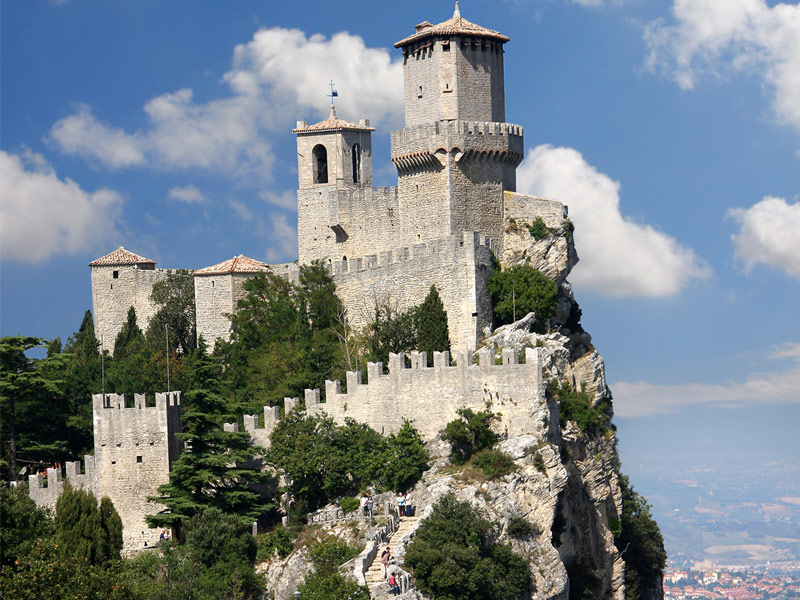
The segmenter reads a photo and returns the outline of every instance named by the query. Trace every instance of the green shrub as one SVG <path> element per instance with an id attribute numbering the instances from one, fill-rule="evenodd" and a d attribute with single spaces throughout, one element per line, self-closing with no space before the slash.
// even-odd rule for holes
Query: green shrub
<path id="1" fill-rule="evenodd" d="M 474 464 L 484 471 L 485 474 L 492 479 L 497 479 L 514 471 L 516 467 L 513 459 L 502 451 L 487 449 L 476 453 L 472 459 Z"/>
<path id="2" fill-rule="evenodd" d="M 536 318 L 533 329 L 538 333 L 544 333 L 547 321 L 554 315 L 558 298 L 558 289 L 555 283 L 528 264 L 516 265 L 504 270 L 494 270 L 490 276 L 488 286 L 492 301 L 495 318 L 499 325 L 511 323 L 515 318 L 520 318 L 531 312 L 535 312 Z"/>
<path id="3" fill-rule="evenodd" d="M 443 496 L 434 506 L 432 513 L 419 527 L 416 535 L 406 551 L 405 564 L 411 569 L 421 592 L 439 600 L 474 600 L 495 599 L 499 600 L 517 598 L 530 592 L 532 587 L 530 569 L 526 560 L 512 551 L 510 546 L 490 543 L 489 534 L 492 527 L 490 522 L 482 518 L 474 506 L 466 502 L 459 502 L 453 493 Z"/>
<path id="4" fill-rule="evenodd" d="M 537 241 L 541 240 L 549 234 L 550 230 L 541 218 L 537 217 L 533 224 L 528 225 L 527 227 L 531 236 Z"/>
<path id="5" fill-rule="evenodd" d="M 546 468 L 543 457 L 539 451 L 535 452 L 533 460 L 533 464 L 537 471 L 541 472 L 542 474 L 546 474 Z"/>
<path id="6" fill-rule="evenodd" d="M 492 423 L 498 419 L 499 415 L 493 413 L 487 409 L 477 413 L 470 409 L 460 409 L 456 412 L 460 417 L 448 423 L 442 433 L 442 439 L 451 444 L 451 460 L 456 464 L 464 464 L 475 452 L 492 447 L 498 441 L 498 436 L 491 428 Z"/>
<path id="7" fill-rule="evenodd" d="M 507 532 L 509 536 L 517 538 L 525 537 L 534 534 L 536 531 L 536 527 L 530 522 L 523 517 L 517 515 L 510 518 L 507 528 Z"/>
<path id="8" fill-rule="evenodd" d="M 342 510 L 344 514 L 348 514 L 354 511 L 359 508 L 360 502 L 359 498 L 353 497 L 344 497 L 339 500 L 339 505 Z"/>
<path id="9" fill-rule="evenodd" d="M 328 575 L 336 573 L 338 567 L 359 554 L 361 550 L 361 548 L 348 544 L 345 540 L 335 536 L 329 535 L 311 546 L 309 550 L 309 557 L 314 567 L 317 574 L 324 575 Z"/>
<path id="10" fill-rule="evenodd" d="M 269 560 L 276 552 L 282 559 L 290 554 L 294 548 L 294 544 L 295 534 L 289 529 L 282 526 L 278 526 L 271 531 L 257 536 L 258 552 L 257 559 L 260 561 Z"/>
<path id="11" fill-rule="evenodd" d="M 594 406 L 590 396 L 583 388 L 579 391 L 574 389 L 567 381 L 562 381 L 560 385 L 553 383 L 548 386 L 548 395 L 558 400 L 560 411 L 559 421 L 562 427 L 566 426 L 567 422 L 574 421 L 580 429 L 586 432 L 595 431 L 607 432 L 610 422 L 607 403 L 603 401 Z"/>
<path id="12" fill-rule="evenodd" d="M 369 600 L 370 596 L 366 588 L 358 586 L 355 582 L 349 580 L 337 573 L 322 575 L 315 572 L 306 577 L 305 581 L 299 586 L 300 597 L 304 600 Z"/>

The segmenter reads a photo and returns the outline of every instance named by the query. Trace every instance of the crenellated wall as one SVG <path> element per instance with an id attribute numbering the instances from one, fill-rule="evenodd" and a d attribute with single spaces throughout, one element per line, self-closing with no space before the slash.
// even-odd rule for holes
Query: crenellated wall
<path id="1" fill-rule="evenodd" d="M 411 352 L 409 368 L 405 354 L 391 354 L 387 373 L 382 363 L 367 363 L 367 381 L 363 383 L 361 370 L 346 373 L 347 391 L 342 393 L 341 381 L 327 381 L 323 400 L 320 390 L 305 390 L 305 406 L 309 415 L 327 414 L 340 424 L 347 418 L 366 424 L 384 435 L 397 433 L 406 418 L 412 422 L 426 441 L 432 439 L 452 420 L 457 418 L 457 409 L 468 408 L 478 412 L 487 408 L 501 415 L 500 426 L 508 435 L 533 434 L 544 435 L 551 425 L 541 419 L 548 411 L 540 410 L 545 403 L 541 350 L 537 348 L 525 348 L 524 363 L 519 364 L 517 350 L 503 349 L 501 364 L 496 364 L 494 349 L 483 348 L 478 351 L 479 363 L 473 365 L 470 351 L 457 351 L 453 363 L 448 352 L 434 352 L 434 365 L 428 365 L 426 353 Z M 279 418 L 279 407 L 264 407 L 264 427 L 258 427 L 258 415 L 244 415 L 244 427 L 251 435 L 254 444 L 269 447 L 269 437 Z M 285 398 L 285 410 L 287 414 L 299 406 L 300 398 Z M 225 424 L 228 430 L 238 429 L 238 424 Z"/>
<path id="2" fill-rule="evenodd" d="M 157 495 L 157 487 L 167 482 L 172 464 L 182 452 L 182 443 L 173 435 L 181 431 L 181 392 L 156 393 L 154 406 L 147 406 L 145 394 L 135 394 L 133 404 L 129 407 L 123 394 L 93 394 L 94 456 L 85 456 L 85 473 L 81 475 L 80 462 L 66 462 L 66 477 L 72 485 L 90 490 L 98 499 L 108 495 L 123 521 L 123 553 L 128 556 L 159 543 L 159 530 L 147 528 L 145 517 L 162 509 L 161 505 L 147 500 L 148 496 Z M 39 475 L 29 476 L 30 496 L 39 505 L 54 506 L 64 482 L 61 469 L 47 469 L 47 487 Z"/>
<path id="3" fill-rule="evenodd" d="M 460 235 L 434 239 L 405 248 L 332 263 L 332 271 L 337 293 L 345 307 L 352 326 L 359 328 L 366 326 L 374 315 L 376 302 L 386 303 L 399 310 L 405 310 L 421 303 L 432 285 L 436 285 L 448 315 L 451 345 L 455 349 L 475 349 L 483 328 L 491 324 L 491 306 L 486 283 L 491 272 L 491 240 L 471 231 Z"/>

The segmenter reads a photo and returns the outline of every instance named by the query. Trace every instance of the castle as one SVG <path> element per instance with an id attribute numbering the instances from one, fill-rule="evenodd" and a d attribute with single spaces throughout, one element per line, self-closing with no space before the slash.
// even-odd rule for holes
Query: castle
<path id="1" fill-rule="evenodd" d="M 474 349 L 493 317 L 486 283 L 491 272 L 491 253 L 502 253 L 508 224 L 540 217 L 549 225 L 561 223 L 567 212 L 561 203 L 516 193 L 516 168 L 523 158 L 523 128 L 505 121 L 504 46 L 510 38 L 461 18 L 457 5 L 453 17 L 435 26 L 426 21 L 416 26 L 414 34 L 394 44 L 402 50 L 404 69 L 405 128 L 391 133 L 391 158 L 398 175 L 398 186 L 372 188 L 372 128 L 366 118 L 355 124 L 338 118 L 332 104 L 329 118 L 316 124 L 297 122 L 298 190 L 298 236 L 299 264 L 324 261 L 329 267 L 352 328 L 367 326 L 377 303 L 387 303 L 402 311 L 421 302 L 431 285 L 436 284 L 448 315 L 452 348 L 461 350 Z M 111 349 L 132 305 L 142 326 L 156 313 L 149 296 L 153 285 L 173 271 L 156 269 L 153 261 L 121 248 L 90 263 L 96 335 Z M 243 281 L 261 271 L 271 271 L 296 282 L 300 268 L 295 263 L 272 265 L 239 255 L 221 263 L 193 271 L 197 330 L 212 349 L 216 340 L 229 338 L 232 329 L 228 318 L 244 293 Z"/>
<path id="2" fill-rule="evenodd" d="M 540 349 L 504 350 L 499 365 L 491 349 L 482 348 L 474 365 L 473 352 L 493 315 L 487 284 L 492 267 L 492 252 L 502 252 L 510 224 L 541 218 L 550 228 L 564 224 L 567 208 L 558 202 L 515 193 L 515 171 L 523 156 L 523 128 L 505 122 L 503 55 L 507 37 L 461 18 L 457 5 L 453 17 L 435 26 L 426 21 L 416 26 L 414 34 L 394 44 L 403 53 L 406 127 L 391 134 L 391 156 L 399 174 L 396 188 L 372 188 L 371 127 L 367 119 L 354 124 L 338 118 L 332 105 L 329 118 L 319 123 L 297 122 L 299 264 L 322 260 L 329 268 L 352 327 L 366 326 L 377 302 L 389 302 L 401 311 L 421 302 L 431 285 L 437 286 L 447 312 L 455 365 L 451 364 L 449 352 L 435 353 L 432 367 L 424 353 L 411 353 L 409 369 L 404 355 L 391 355 L 388 374 L 380 363 L 368 365 L 366 384 L 358 371 L 347 373 L 347 392 L 343 394 L 339 382 L 326 382 L 324 401 L 319 390 L 306 390 L 304 401 L 309 414 L 326 413 L 339 422 L 350 416 L 384 434 L 397 432 L 404 418 L 414 421 L 425 439 L 432 439 L 460 408 L 490 409 L 503 413 L 500 425 L 511 435 L 529 433 L 544 436 L 552 424 L 547 421 Z M 133 407 L 126 409 L 124 397 L 94 396 L 95 455 L 87 457 L 83 475 L 77 462 L 66 465 L 71 482 L 112 498 L 123 518 L 126 553 L 146 548 L 158 540 L 143 521 L 160 507 L 146 500 L 166 478 L 180 448 L 173 435 L 180 430 L 180 393 L 159 394 L 153 408 L 137 395 Z M 175 271 L 156 269 L 153 261 L 121 248 L 90 263 L 96 334 L 110 349 L 132 305 L 142 325 L 156 313 L 150 295 L 153 285 Z M 215 265 L 193 271 L 197 330 L 211 346 L 231 333 L 230 315 L 244 293 L 244 282 L 256 273 L 270 271 L 296 282 L 300 272 L 297 263 L 271 265 L 241 255 Z M 263 426 L 259 415 L 245 415 L 243 424 L 257 445 L 269 446 L 269 436 L 280 415 L 279 407 L 264 407 Z M 46 488 L 40 476 L 32 476 L 30 494 L 40 504 L 53 504 L 62 486 L 60 471 L 51 470 Z M 300 404 L 300 398 L 285 399 L 286 413 Z"/>

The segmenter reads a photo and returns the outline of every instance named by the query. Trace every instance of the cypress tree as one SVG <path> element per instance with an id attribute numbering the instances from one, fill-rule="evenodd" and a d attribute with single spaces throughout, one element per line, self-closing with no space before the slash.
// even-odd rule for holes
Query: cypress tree
<path id="1" fill-rule="evenodd" d="M 55 530 L 55 540 L 62 555 L 67 557 L 84 558 L 92 565 L 102 565 L 114 560 L 119 560 L 122 547 L 122 522 L 110 499 L 104 496 L 100 509 L 96 498 L 92 493 L 78 488 L 73 488 L 67 481 L 56 503 Z"/>
<path id="2" fill-rule="evenodd" d="M 137 323 L 137 319 L 135 309 L 131 306 L 127 314 L 127 319 L 121 330 L 117 336 L 115 341 L 114 352 L 114 359 L 118 360 L 126 358 L 136 353 L 142 346 L 144 342 L 144 335 Z"/>
<path id="3" fill-rule="evenodd" d="M 432 285 L 429 292 L 424 301 L 419 307 L 416 314 L 418 348 L 420 352 L 427 352 L 430 363 L 433 351 L 450 351 L 450 343 L 447 316 L 443 303 L 435 286 Z"/>

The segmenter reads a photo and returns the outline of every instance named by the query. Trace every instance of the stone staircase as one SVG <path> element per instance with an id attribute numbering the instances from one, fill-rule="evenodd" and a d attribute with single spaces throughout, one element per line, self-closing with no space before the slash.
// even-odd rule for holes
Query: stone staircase
<path id="1" fill-rule="evenodd" d="M 417 517 L 402 517 L 397 528 L 392 535 L 390 539 L 379 548 L 376 556 L 366 573 L 364 575 L 366 583 L 374 598 L 376 596 L 372 592 L 374 586 L 381 585 L 388 589 L 388 574 L 384 573 L 384 567 L 380 559 L 380 555 L 388 545 L 393 558 L 398 555 L 398 547 L 399 541 L 410 531 L 416 528 Z M 402 591 L 405 592 L 409 583 L 407 574 L 405 577 L 400 577 L 400 583 Z M 399 572 L 398 565 L 389 564 L 389 574 L 394 570 Z"/>

